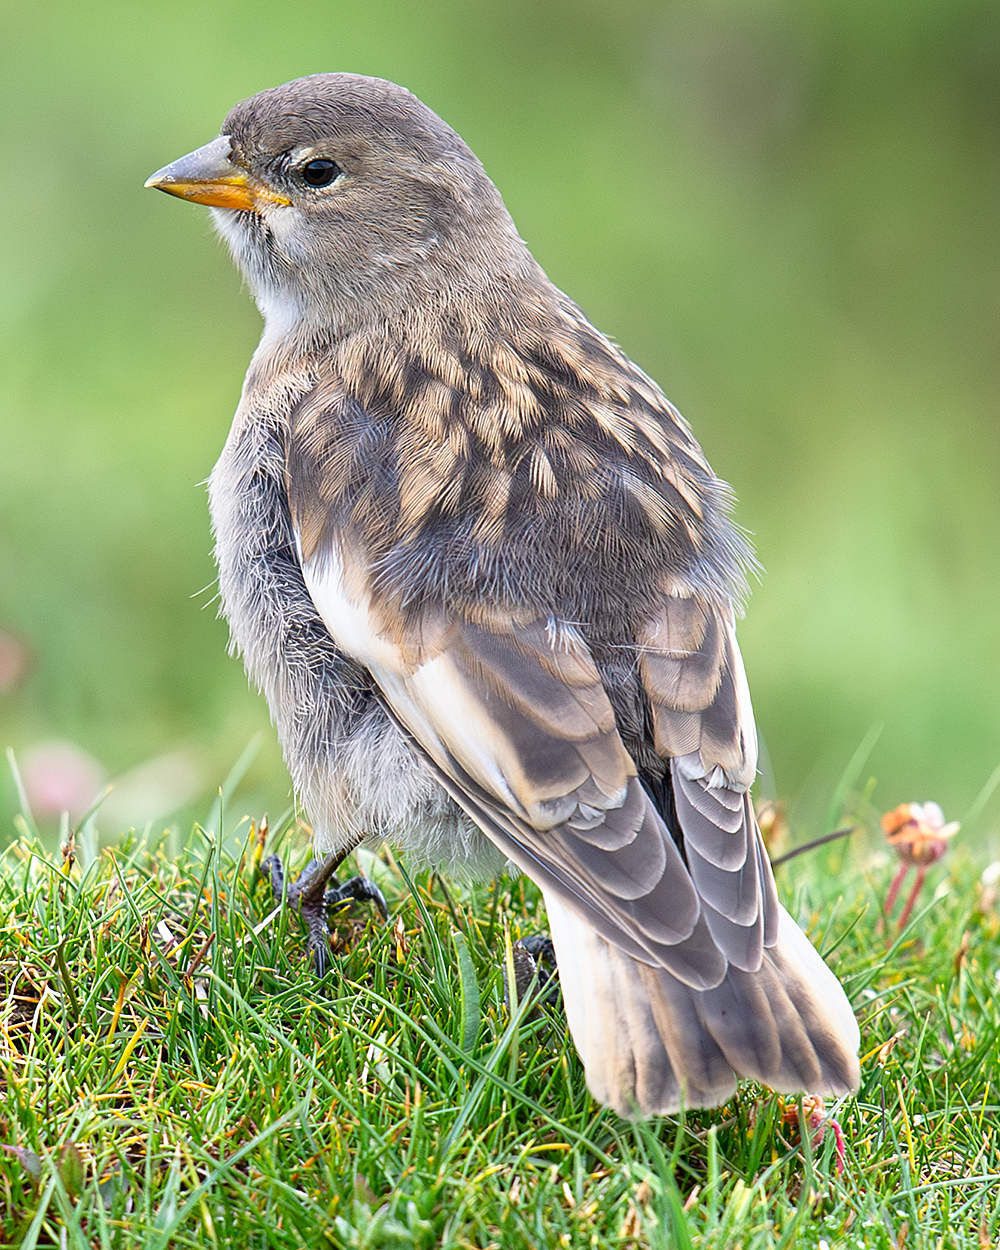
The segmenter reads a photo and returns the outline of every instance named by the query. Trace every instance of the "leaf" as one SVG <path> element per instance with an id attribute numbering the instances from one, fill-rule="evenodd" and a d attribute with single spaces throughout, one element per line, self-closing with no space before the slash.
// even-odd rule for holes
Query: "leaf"
<path id="1" fill-rule="evenodd" d="M 461 990 L 461 1003 L 462 1049 L 468 1053 L 473 1050 L 478 1036 L 481 1019 L 480 991 L 472 959 L 465 936 L 459 930 L 452 930 L 452 939 L 455 947 L 459 970 Z"/>
<path id="2" fill-rule="evenodd" d="M 151 1237 L 148 1244 L 156 1250 L 165 1250 L 170 1243 L 178 1222 L 178 1199 L 182 1176 L 181 1152 L 178 1146 L 171 1162 L 162 1192 L 160 1204 L 153 1218 L 152 1227 L 155 1236 Z"/>
<path id="3" fill-rule="evenodd" d="M 672 1176 L 667 1178 L 668 1182 L 666 1189 L 667 1209 L 672 1237 L 672 1245 L 678 1250 L 693 1250 L 693 1245 L 690 1234 L 689 1227 L 682 1199 Z"/>
<path id="4" fill-rule="evenodd" d="M 0 1143 L 0 1149 L 16 1157 L 30 1177 L 33 1183 L 37 1184 L 41 1175 L 41 1158 L 32 1151 L 25 1148 Z"/>
<path id="5" fill-rule="evenodd" d="M 118 1171 L 112 1173 L 99 1183 L 98 1190 L 102 1203 L 107 1211 L 112 1211 L 117 1201 L 126 1210 L 130 1210 L 132 1205 L 129 1196 L 129 1185 L 122 1173 Z"/>
<path id="6" fill-rule="evenodd" d="M 85 1163 L 82 1155 L 75 1142 L 70 1141 L 64 1147 L 60 1156 L 58 1168 L 60 1178 L 68 1194 L 72 1197 L 77 1197 L 82 1192 L 85 1174 Z"/>

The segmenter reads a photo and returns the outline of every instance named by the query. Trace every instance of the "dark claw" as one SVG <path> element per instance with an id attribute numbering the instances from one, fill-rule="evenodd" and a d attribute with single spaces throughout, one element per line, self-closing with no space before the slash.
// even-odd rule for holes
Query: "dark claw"
<path id="1" fill-rule="evenodd" d="M 261 864 L 261 871 L 268 875 L 275 898 L 280 902 L 284 896 L 288 906 L 297 906 L 307 929 L 308 939 L 307 944 L 317 976 L 323 977 L 329 964 L 329 931 L 328 908 L 333 905 L 357 901 L 372 901 L 378 908 L 384 921 L 388 919 L 388 909 L 381 891 L 367 878 L 358 876 L 339 886 L 334 873 L 348 852 L 329 853 L 323 860 L 312 859 L 295 882 L 286 888 L 284 868 L 278 856 L 270 856 Z"/>
<path id="2" fill-rule="evenodd" d="M 548 964 L 551 970 L 555 970 L 557 966 L 554 945 L 551 938 L 545 934 L 535 934 L 521 940 L 521 944 L 537 963 Z"/>
<path id="3" fill-rule="evenodd" d="M 261 873 L 267 876 L 270 882 L 273 894 L 278 903 L 282 900 L 284 893 L 284 866 L 279 856 L 272 855 L 263 860 L 260 866 Z"/>
<path id="4" fill-rule="evenodd" d="M 387 905 L 382 892 L 371 880 L 363 876 L 357 876 L 350 879 L 342 885 L 336 885 L 325 892 L 325 903 L 328 908 L 335 905 L 348 903 L 352 901 L 369 901 L 375 904 L 381 915 L 383 922 L 387 922 L 389 917 Z"/>
<path id="5" fill-rule="evenodd" d="M 538 1002 L 555 1007 L 558 997 L 557 965 L 553 943 L 547 935 L 538 934 L 516 941 L 513 946 L 514 978 L 519 1003 L 530 992 L 534 983 L 534 992 Z"/>

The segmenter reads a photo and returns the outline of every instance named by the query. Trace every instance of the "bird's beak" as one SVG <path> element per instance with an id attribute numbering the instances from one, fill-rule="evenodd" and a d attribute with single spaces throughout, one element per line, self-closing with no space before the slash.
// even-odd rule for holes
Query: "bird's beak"
<path id="1" fill-rule="evenodd" d="M 155 188 L 187 200 L 220 208 L 256 212 L 264 202 L 289 206 L 291 201 L 278 195 L 251 177 L 229 159 L 231 145 L 229 137 L 224 135 L 157 171 L 146 181 L 145 186 Z"/>

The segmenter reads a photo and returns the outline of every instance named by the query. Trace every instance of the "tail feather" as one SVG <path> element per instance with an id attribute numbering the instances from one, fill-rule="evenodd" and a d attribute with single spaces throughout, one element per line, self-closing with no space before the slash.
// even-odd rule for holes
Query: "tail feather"
<path id="1" fill-rule="evenodd" d="M 766 950 L 758 972 L 746 972 L 732 967 L 719 987 L 701 991 L 687 986 L 663 968 L 639 962 L 598 935 L 590 924 L 551 894 L 545 897 L 570 1029 L 586 1069 L 588 1084 L 594 1097 L 627 1118 L 676 1113 L 682 1107 L 712 1107 L 726 1101 L 735 1090 L 737 1077 L 755 1079 L 781 1092 L 839 1095 L 853 1091 L 858 1085 L 858 1027 L 842 987 L 785 910 L 781 908 L 776 945 Z"/>

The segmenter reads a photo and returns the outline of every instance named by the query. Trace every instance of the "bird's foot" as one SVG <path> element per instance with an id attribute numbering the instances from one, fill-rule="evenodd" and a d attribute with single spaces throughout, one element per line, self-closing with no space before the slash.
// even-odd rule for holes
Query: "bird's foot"
<path id="1" fill-rule="evenodd" d="M 342 884 L 338 883 L 334 873 L 347 855 L 347 851 L 330 853 L 323 860 L 313 858 L 295 882 L 286 887 L 284 867 L 279 857 L 273 854 L 261 864 L 261 871 L 268 876 L 275 899 L 293 907 L 297 906 L 306 925 L 308 937 L 307 946 L 317 976 L 323 977 L 329 963 L 329 908 L 355 901 L 372 901 L 381 913 L 383 921 L 388 921 L 388 908 L 383 895 L 376 885 L 364 876 L 357 876 Z"/>

